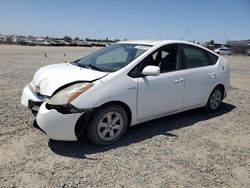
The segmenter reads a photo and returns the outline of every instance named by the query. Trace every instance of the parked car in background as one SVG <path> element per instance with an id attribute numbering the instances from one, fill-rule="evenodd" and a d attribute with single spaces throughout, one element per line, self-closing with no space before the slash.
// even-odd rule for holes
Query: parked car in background
<path id="1" fill-rule="evenodd" d="M 166 40 L 168 41 L 127 41 L 121 42 L 111 45 L 73 62 L 60 64 L 48 65 L 39 69 L 35 74 L 32 81 L 24 88 L 21 102 L 35 114 L 36 120 L 35 126 L 39 128 L 50 138 L 56 140 L 76 140 L 86 131 L 88 138 L 94 143 L 100 145 L 106 145 L 114 143 L 123 136 L 128 126 L 132 126 L 143 122 L 168 115 L 196 108 L 203 107 L 209 112 L 216 111 L 220 106 L 223 99 L 226 95 L 229 88 L 230 76 L 227 60 L 221 56 L 201 46 L 195 44 L 182 41 Z"/>
<path id="2" fill-rule="evenodd" d="M 245 55 L 250 56 L 250 48 L 248 51 L 247 49 L 247 54 Z"/>
<path id="3" fill-rule="evenodd" d="M 220 48 L 216 49 L 213 51 L 221 55 L 231 55 L 232 53 L 231 54 L 231 49 L 227 48 Z"/>

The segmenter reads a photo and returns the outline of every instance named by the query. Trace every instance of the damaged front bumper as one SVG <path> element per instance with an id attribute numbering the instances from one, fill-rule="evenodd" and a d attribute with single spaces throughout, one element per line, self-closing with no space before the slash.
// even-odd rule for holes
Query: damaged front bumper
<path id="1" fill-rule="evenodd" d="M 63 105 L 53 105 L 46 103 L 46 105 L 45 105 L 48 110 L 54 109 L 60 113 L 65 114 L 77 113 L 81 113 L 85 112 L 83 113 L 91 112 L 95 109 L 93 108 L 84 108 L 82 109 L 78 108 L 71 104 Z"/>
<path id="2" fill-rule="evenodd" d="M 35 92 L 28 86 L 26 86 L 23 91 L 21 103 L 25 106 L 29 108 L 36 117 L 34 127 L 41 129 L 49 138 L 56 140 L 65 140 L 72 141 L 77 140 L 78 136 L 76 133 L 76 126 L 79 122 L 79 118 L 84 114 L 89 114 L 95 109 L 91 108 L 85 109 L 80 109 L 70 104 L 63 106 L 57 105 L 59 106 L 50 105 L 47 103 L 48 99 L 47 97 L 42 98 L 41 96 L 37 96 Z"/>
<path id="3" fill-rule="evenodd" d="M 77 137 L 75 133 L 75 126 L 77 122 L 78 118 L 79 119 L 83 113 L 75 113 L 63 114 L 54 109 L 47 109 L 46 107 L 46 103 L 43 103 L 40 107 L 39 111 L 36 117 L 36 121 L 38 125 L 46 134 L 49 138 L 56 140 L 67 140 L 72 141 L 77 140 Z"/>
<path id="4" fill-rule="evenodd" d="M 30 109 L 34 115 L 36 115 L 42 103 L 43 103 L 45 99 L 46 98 L 39 95 L 35 92 L 28 86 L 26 86 L 23 90 L 21 101 L 22 104 Z"/>

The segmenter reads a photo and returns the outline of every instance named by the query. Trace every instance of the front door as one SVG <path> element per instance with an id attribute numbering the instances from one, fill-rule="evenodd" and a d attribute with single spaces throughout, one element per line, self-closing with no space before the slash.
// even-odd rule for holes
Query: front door
<path id="1" fill-rule="evenodd" d="M 144 119 L 172 112 L 178 110 L 181 106 L 182 98 L 183 100 L 184 83 L 182 71 L 174 72 L 158 75 L 160 76 L 147 76 L 142 78 L 138 78 L 138 120 Z"/>
<path id="2" fill-rule="evenodd" d="M 161 74 L 158 76 L 144 76 L 137 78 L 138 84 L 138 92 L 137 105 L 138 119 L 141 120 L 159 116 L 169 113 L 173 112 L 181 108 L 184 90 L 184 86 L 183 71 L 178 69 L 179 63 L 179 54 L 178 45 L 168 45 L 151 54 L 142 62 L 141 66 L 141 70 L 148 65 L 160 66 Z"/>

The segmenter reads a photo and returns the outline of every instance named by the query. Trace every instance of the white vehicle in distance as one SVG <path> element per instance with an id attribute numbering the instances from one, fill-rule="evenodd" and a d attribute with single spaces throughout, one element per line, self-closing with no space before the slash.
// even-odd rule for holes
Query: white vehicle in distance
<path id="1" fill-rule="evenodd" d="M 36 123 L 33 124 L 40 129 L 50 138 L 56 140 L 77 140 L 82 133 L 86 131 L 89 140 L 98 145 L 106 145 L 114 143 L 123 136 L 128 126 L 132 126 L 143 122 L 168 115 L 200 107 L 204 107 L 207 111 L 212 112 L 218 109 L 229 88 L 229 83 L 230 79 L 229 68 L 226 59 L 207 49 L 196 44 L 180 41 L 167 40 L 165 41 L 130 41 L 120 42 L 101 49 L 81 59 L 68 63 L 50 65 L 40 68 L 35 74 L 32 81 L 24 88 L 22 98 L 22 104 L 31 109 L 36 116 Z"/>
<path id="2" fill-rule="evenodd" d="M 246 55 L 249 56 L 250 56 L 250 49 L 248 49 Z"/>
<path id="3" fill-rule="evenodd" d="M 213 51 L 221 55 L 231 55 L 232 54 L 231 49 L 227 48 L 220 48 L 216 49 Z"/>

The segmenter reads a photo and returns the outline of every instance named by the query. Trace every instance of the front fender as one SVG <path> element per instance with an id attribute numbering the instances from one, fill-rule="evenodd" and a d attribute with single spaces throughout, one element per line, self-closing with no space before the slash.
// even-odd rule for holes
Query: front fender
<path id="1" fill-rule="evenodd" d="M 94 87 L 92 88 L 87 92 L 78 97 L 73 101 L 72 100 L 71 104 L 79 109 L 87 109 L 96 108 L 101 106 L 106 103 L 113 101 L 118 101 L 124 103 L 130 108 L 132 115 L 132 123 L 137 120 L 136 119 L 136 115 L 137 93 L 137 80 L 133 78 L 128 77 L 125 77 L 119 76 L 104 82 L 101 80 L 94 82 Z"/>

